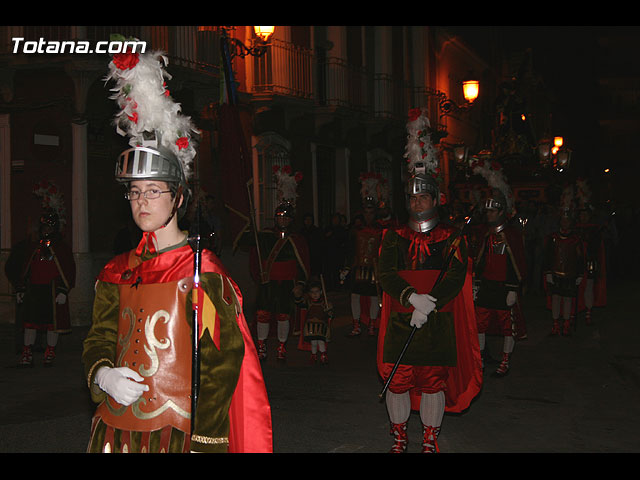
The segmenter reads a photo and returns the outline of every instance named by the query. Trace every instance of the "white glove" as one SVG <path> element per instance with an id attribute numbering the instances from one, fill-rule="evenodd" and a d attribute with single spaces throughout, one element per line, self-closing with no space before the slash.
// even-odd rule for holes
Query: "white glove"
<path id="1" fill-rule="evenodd" d="M 100 368 L 96 373 L 94 382 L 104 391 L 120 404 L 127 406 L 136 401 L 142 394 L 142 392 L 149 390 L 149 386 L 145 384 L 137 383 L 143 381 L 144 378 L 128 367 L 121 367 L 113 368 L 104 366 Z"/>
<path id="2" fill-rule="evenodd" d="M 432 312 L 436 307 L 435 303 L 437 299 L 428 294 L 421 294 L 413 293 L 409 296 L 408 300 L 415 309 L 426 315 Z"/>
<path id="3" fill-rule="evenodd" d="M 57 304 L 62 304 L 66 303 L 67 296 L 63 293 L 58 293 L 55 300 Z"/>
<path id="4" fill-rule="evenodd" d="M 18 304 L 22 304 L 24 300 L 24 292 L 19 292 L 17 293 L 16 294 L 16 301 Z"/>
<path id="5" fill-rule="evenodd" d="M 578 277 L 576 280 L 576 286 L 579 286 L 581 283 L 583 279 L 582 277 Z"/>
<path id="6" fill-rule="evenodd" d="M 509 291 L 506 298 L 506 302 L 507 306 L 511 306 L 515 304 L 517 299 L 517 295 L 515 291 Z"/>
<path id="7" fill-rule="evenodd" d="M 418 310 L 416 309 L 412 312 L 412 317 L 410 322 L 410 326 L 418 328 L 420 328 L 426 323 L 428 319 L 428 315 L 424 314 Z"/>
<path id="8" fill-rule="evenodd" d="M 555 283 L 553 281 L 553 275 L 549 273 L 550 274 L 546 274 L 546 279 L 547 283 L 551 284 Z"/>

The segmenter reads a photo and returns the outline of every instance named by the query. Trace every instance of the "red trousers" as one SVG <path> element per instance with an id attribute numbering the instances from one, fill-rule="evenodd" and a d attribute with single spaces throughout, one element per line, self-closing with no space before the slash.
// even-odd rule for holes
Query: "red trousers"
<path id="1" fill-rule="evenodd" d="M 478 333 L 492 333 L 501 334 L 505 336 L 512 335 L 512 327 L 511 310 L 505 310 L 489 309 L 482 307 L 475 306 Z"/>
<path id="2" fill-rule="evenodd" d="M 401 394 L 413 389 L 418 392 L 430 394 L 445 390 L 449 371 L 448 367 L 440 366 L 421 366 L 399 365 L 389 385 L 389 391 L 396 394 Z M 382 375 L 385 380 L 388 378 L 394 365 L 390 363 L 384 363 L 382 369 Z"/>

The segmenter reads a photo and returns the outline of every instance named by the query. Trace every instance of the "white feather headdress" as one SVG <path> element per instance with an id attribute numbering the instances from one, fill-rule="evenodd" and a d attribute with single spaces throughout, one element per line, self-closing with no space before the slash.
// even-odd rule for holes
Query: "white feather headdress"
<path id="1" fill-rule="evenodd" d="M 115 87 L 110 90 L 115 92 L 110 98 L 115 100 L 120 108 L 114 119 L 117 133 L 131 137 L 128 143 L 132 146 L 139 146 L 145 143 L 144 133 L 154 133 L 159 140 L 159 144 L 170 150 L 180 160 L 186 179 L 193 175 L 193 160 L 196 154 L 197 142 L 195 138 L 199 133 L 189 117 L 182 114 L 180 105 L 172 99 L 166 87 L 166 81 L 172 77 L 165 69 L 169 59 L 161 52 L 115 54 L 109 65 L 109 72 L 104 81 L 115 80 Z"/>
<path id="2" fill-rule="evenodd" d="M 296 205 L 298 183 L 302 180 L 302 174 L 300 171 L 293 174 L 289 165 L 282 166 L 274 165 L 273 171 L 276 182 L 277 194 L 279 203 L 288 203 L 294 206 Z"/>
<path id="3" fill-rule="evenodd" d="M 407 142 L 404 156 L 407 160 L 407 168 L 410 175 L 415 173 L 416 164 L 423 163 L 425 167 L 425 173 L 429 175 L 437 175 L 439 170 L 439 162 L 437 152 L 430 138 L 430 122 L 427 116 L 425 108 L 416 108 L 409 111 L 409 119 L 406 125 L 407 131 Z"/>
<path id="4" fill-rule="evenodd" d="M 373 172 L 366 172 L 361 174 L 359 178 L 361 185 L 360 193 L 363 201 L 370 198 L 378 205 L 385 204 L 388 200 L 388 187 L 386 179 L 381 174 Z"/>
<path id="5" fill-rule="evenodd" d="M 500 164 L 496 162 L 492 162 L 485 160 L 480 160 L 472 164 L 472 169 L 473 173 L 481 176 L 486 180 L 488 185 L 490 188 L 499 190 L 504 196 L 507 203 L 505 210 L 507 214 L 514 214 L 513 194 L 510 186 Z"/>
<path id="6" fill-rule="evenodd" d="M 66 210 L 62 193 L 55 183 L 44 180 L 43 179 L 42 181 L 34 185 L 32 192 L 34 195 L 40 199 L 42 209 L 45 210 L 51 209 L 57 214 L 61 229 L 66 223 Z"/>

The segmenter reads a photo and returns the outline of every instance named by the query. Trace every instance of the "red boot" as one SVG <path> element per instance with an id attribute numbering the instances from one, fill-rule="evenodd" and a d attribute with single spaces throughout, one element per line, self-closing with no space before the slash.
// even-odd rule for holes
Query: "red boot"
<path id="1" fill-rule="evenodd" d="M 407 431 L 407 421 L 402 423 L 398 424 L 391 423 L 391 433 L 394 437 L 394 443 L 389 452 L 390 453 L 405 453 L 407 448 L 408 438 Z"/>
<path id="2" fill-rule="evenodd" d="M 559 323 L 557 319 L 554 319 L 552 329 L 550 334 L 556 336 L 560 334 L 560 330 Z"/>
<path id="3" fill-rule="evenodd" d="M 266 344 L 264 340 L 258 340 L 257 343 L 257 351 L 259 360 L 263 360 L 266 359 L 267 353 Z"/>
<path id="4" fill-rule="evenodd" d="M 428 426 L 423 425 L 423 436 L 422 453 L 439 453 L 439 448 L 437 442 L 437 437 L 440 432 L 440 427 L 436 427 Z"/>
<path id="5" fill-rule="evenodd" d="M 55 347 L 51 346 L 47 346 L 47 347 L 44 354 L 44 366 L 52 366 L 55 358 Z"/>
<path id="6" fill-rule="evenodd" d="M 320 363 L 324 365 L 328 364 L 328 355 L 326 351 L 325 352 L 321 352 L 320 357 Z"/>
<path id="7" fill-rule="evenodd" d="M 494 373 L 493 376 L 498 377 L 503 377 L 507 375 L 509 373 L 510 365 L 509 363 L 510 355 L 509 353 L 504 353 L 503 351 L 502 356 L 502 360 L 500 364 Z"/>
<path id="8" fill-rule="evenodd" d="M 359 319 L 354 319 L 353 324 L 353 328 L 351 332 L 350 331 L 349 336 L 359 336 L 361 333 L 361 327 Z"/>
<path id="9" fill-rule="evenodd" d="M 29 345 L 24 345 L 23 348 L 22 352 L 18 365 L 20 367 L 33 367 L 33 360 L 32 347 Z"/>
<path id="10" fill-rule="evenodd" d="M 286 360 L 286 353 L 285 344 L 282 342 L 280 342 L 280 343 L 277 350 L 277 359 L 282 361 Z"/>

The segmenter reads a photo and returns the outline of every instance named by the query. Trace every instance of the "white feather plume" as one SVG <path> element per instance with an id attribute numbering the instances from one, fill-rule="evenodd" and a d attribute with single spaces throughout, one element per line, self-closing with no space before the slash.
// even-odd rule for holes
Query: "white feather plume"
<path id="1" fill-rule="evenodd" d="M 115 86 L 111 89 L 114 93 L 110 98 L 116 101 L 120 109 L 114 119 L 117 132 L 121 135 L 130 137 L 129 144 L 133 146 L 143 145 L 143 133 L 156 133 L 160 139 L 161 145 L 173 152 L 182 164 L 185 177 L 190 178 L 193 173 L 193 160 L 196 154 L 197 143 L 194 136 L 200 134 L 189 117 L 182 114 L 180 105 L 172 99 L 166 87 L 166 81 L 172 77 L 165 69 L 169 59 L 161 52 L 151 52 L 138 55 L 138 62 L 130 68 L 121 68 L 112 60 L 109 64 L 109 72 L 104 81 L 115 80 Z"/>
<path id="2" fill-rule="evenodd" d="M 424 163 L 425 167 L 426 173 L 432 175 L 436 174 L 439 166 L 437 151 L 430 139 L 430 122 L 427 116 L 426 109 L 422 107 L 418 116 L 418 109 L 412 109 L 410 112 L 410 118 L 406 125 L 407 131 L 407 142 L 404 156 L 407 160 L 407 166 L 409 174 L 413 174 L 417 163 Z"/>
<path id="3" fill-rule="evenodd" d="M 493 189 L 499 189 L 505 197 L 507 204 L 505 210 L 507 214 L 514 214 L 513 194 L 510 186 L 502 169 L 496 162 L 484 161 L 478 161 L 480 162 L 475 162 L 472 168 L 473 173 L 481 176 L 486 180 L 489 187 Z"/>

